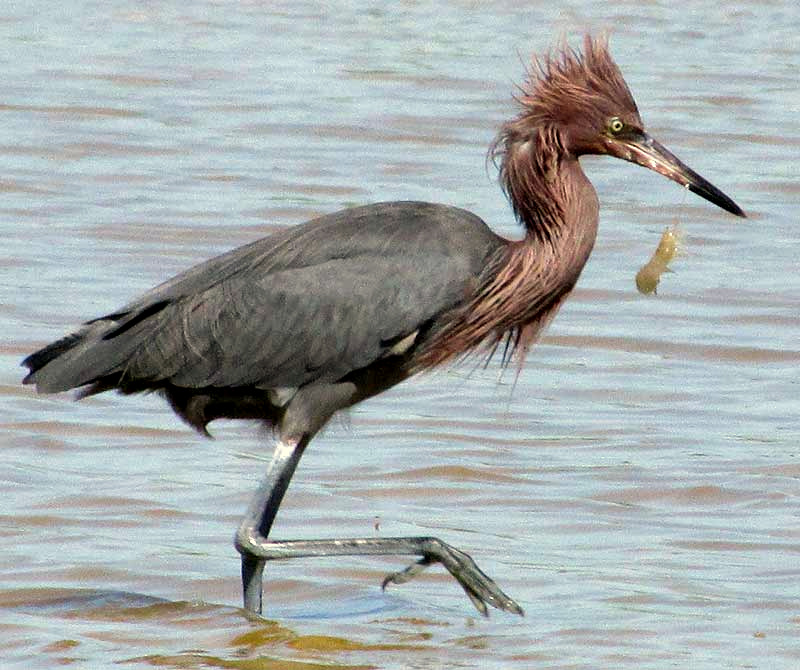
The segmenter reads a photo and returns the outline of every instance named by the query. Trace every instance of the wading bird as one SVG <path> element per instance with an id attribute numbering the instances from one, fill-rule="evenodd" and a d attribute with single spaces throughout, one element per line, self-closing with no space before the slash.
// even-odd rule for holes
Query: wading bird
<path id="1" fill-rule="evenodd" d="M 419 202 L 388 202 L 339 211 L 264 238 L 193 267 L 110 314 L 86 322 L 81 329 L 37 351 L 22 362 L 31 371 L 23 381 L 46 393 L 82 388 L 81 397 L 115 389 L 125 394 L 150 391 L 161 393 L 184 422 L 207 435 L 207 424 L 217 418 L 258 419 L 273 429 L 277 437 L 273 458 L 236 534 L 234 544 L 241 555 L 244 607 L 261 613 L 263 571 L 266 561 L 298 557 L 354 555 L 413 555 L 421 557 L 407 569 L 387 576 L 383 585 L 405 582 L 432 563 L 440 563 L 452 574 L 481 613 L 491 606 L 522 615 L 522 608 L 482 572 L 468 555 L 434 537 L 291 540 L 268 540 L 278 508 L 304 449 L 331 416 L 408 378 L 482 348 L 488 357 L 502 346 L 504 365 L 513 354 L 521 359 L 575 285 L 593 247 L 598 224 L 598 199 L 578 160 L 584 154 L 612 155 L 654 170 L 735 215 L 745 215 L 731 199 L 685 165 L 645 132 L 636 104 L 603 39 L 585 38 L 582 52 L 566 48 L 535 60 L 518 97 L 519 114 L 501 127 L 494 149 L 502 185 L 526 234 L 518 242 L 499 237 L 475 214 L 449 206 Z"/>

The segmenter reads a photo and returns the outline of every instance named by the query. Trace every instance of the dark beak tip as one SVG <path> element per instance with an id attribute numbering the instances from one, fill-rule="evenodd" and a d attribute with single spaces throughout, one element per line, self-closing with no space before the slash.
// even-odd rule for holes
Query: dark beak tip
<path id="1" fill-rule="evenodd" d="M 740 218 L 747 218 L 745 212 L 729 197 L 700 175 L 690 168 L 657 141 L 642 131 L 638 136 L 610 145 L 613 155 L 652 170 L 674 181 L 718 207 Z"/>
<path id="2" fill-rule="evenodd" d="M 732 214 L 740 218 L 747 219 L 748 217 L 746 213 L 735 203 L 732 203 L 732 207 L 726 209 Z"/>

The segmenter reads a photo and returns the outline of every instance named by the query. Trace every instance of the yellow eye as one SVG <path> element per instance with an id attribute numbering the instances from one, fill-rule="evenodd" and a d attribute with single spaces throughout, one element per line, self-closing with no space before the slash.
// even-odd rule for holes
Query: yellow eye
<path id="1" fill-rule="evenodd" d="M 625 125 L 622 120 L 617 117 L 614 117 L 609 120 L 608 125 L 608 130 L 613 134 L 618 134 L 624 129 Z"/>

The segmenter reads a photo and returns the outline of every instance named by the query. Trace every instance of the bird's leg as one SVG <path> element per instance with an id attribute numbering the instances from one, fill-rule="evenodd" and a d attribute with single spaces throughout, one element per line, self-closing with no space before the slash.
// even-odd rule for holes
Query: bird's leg
<path id="1" fill-rule="evenodd" d="M 522 615 L 523 609 L 499 588 L 491 578 L 481 571 L 469 555 L 434 537 L 393 537 L 389 538 L 368 538 L 268 541 L 249 547 L 249 551 L 263 561 L 305 557 L 356 555 L 420 555 L 420 560 L 404 570 L 387 576 L 382 583 L 383 588 L 392 583 L 399 584 L 410 580 L 432 563 L 441 563 L 459 583 L 475 606 L 484 616 L 488 615 L 487 605 L 503 610 Z"/>
<path id="2" fill-rule="evenodd" d="M 305 437 L 297 441 L 279 440 L 264 478 L 237 532 L 235 544 L 241 555 L 244 607 L 255 613 L 262 612 L 262 576 L 266 561 L 292 558 L 351 555 L 418 555 L 421 559 L 405 570 L 389 575 L 383 582 L 384 589 L 390 583 L 400 584 L 409 580 L 433 563 L 441 563 L 459 583 L 475 606 L 482 614 L 488 615 L 487 605 L 522 615 L 522 608 L 498 587 L 493 580 L 481 571 L 469 555 L 433 537 L 406 537 L 271 541 L 267 538 L 284 494 L 309 439 Z"/>
<path id="3" fill-rule="evenodd" d="M 297 441 L 281 440 L 277 444 L 266 474 L 255 495 L 236 534 L 235 545 L 241 555 L 244 607 L 255 613 L 262 613 L 262 575 L 266 560 L 253 552 L 251 548 L 265 543 L 286 490 L 309 439 L 304 437 Z"/>
<path id="4" fill-rule="evenodd" d="M 467 554 L 433 537 L 368 538 L 270 541 L 268 536 L 278 509 L 302 454 L 311 438 L 336 410 L 349 406 L 358 398 L 358 389 L 352 382 L 304 387 L 299 390 L 286 407 L 279 429 L 280 438 L 264 478 L 236 534 L 236 548 L 241 553 L 244 602 L 245 609 L 260 614 L 262 602 L 262 574 L 266 561 L 302 557 L 355 555 L 416 555 L 421 559 L 405 570 L 388 576 L 383 583 L 384 587 L 390 583 L 400 584 L 410 579 L 432 563 L 441 563 L 459 583 L 478 610 L 486 616 L 489 606 L 519 614 L 523 613 L 521 607 L 499 589 L 492 579 L 482 572 Z"/>

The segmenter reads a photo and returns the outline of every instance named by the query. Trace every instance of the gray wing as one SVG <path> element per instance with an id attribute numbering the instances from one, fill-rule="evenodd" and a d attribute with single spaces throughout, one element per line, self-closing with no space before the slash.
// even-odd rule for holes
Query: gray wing
<path id="1" fill-rule="evenodd" d="M 203 263 L 156 288 L 119 311 L 86 324 L 82 330 L 43 349 L 23 361 L 32 370 L 25 382 L 36 383 L 40 391 L 59 391 L 115 377 L 119 386 L 157 387 L 166 383 L 188 388 L 257 386 L 261 388 L 296 387 L 314 380 L 334 381 L 387 355 L 397 340 L 414 332 L 464 300 L 488 258 L 502 242 L 480 219 L 463 210 L 422 203 L 383 203 L 336 213 L 263 239 Z"/>

